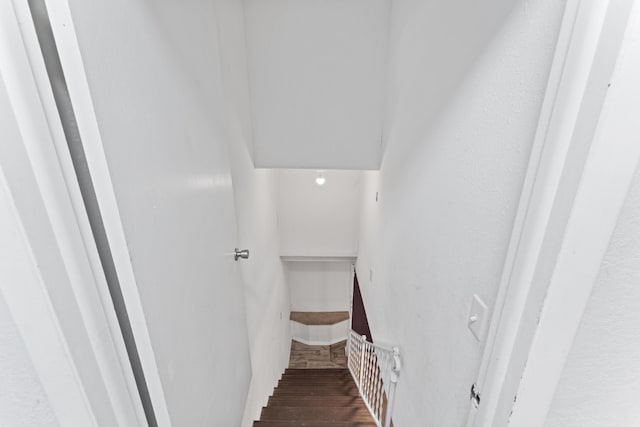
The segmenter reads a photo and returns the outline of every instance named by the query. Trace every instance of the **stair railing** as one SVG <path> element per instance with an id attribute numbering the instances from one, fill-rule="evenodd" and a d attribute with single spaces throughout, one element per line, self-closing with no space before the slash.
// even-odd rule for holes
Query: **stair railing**
<path id="1" fill-rule="evenodd" d="M 393 348 L 369 342 L 365 335 L 361 335 L 350 329 L 348 336 L 347 352 L 348 360 L 348 368 L 354 380 L 367 407 L 371 413 L 378 427 L 391 427 L 395 390 L 401 367 L 398 347 Z"/>

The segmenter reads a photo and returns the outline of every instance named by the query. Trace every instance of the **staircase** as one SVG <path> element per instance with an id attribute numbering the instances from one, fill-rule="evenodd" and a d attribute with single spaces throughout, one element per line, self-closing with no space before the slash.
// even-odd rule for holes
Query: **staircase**
<path id="1" fill-rule="evenodd" d="M 295 369 L 287 368 L 273 394 L 268 401 L 268 405 L 262 409 L 260 420 L 254 422 L 253 427 L 375 427 L 376 425 L 362 399 L 348 369 Z"/>

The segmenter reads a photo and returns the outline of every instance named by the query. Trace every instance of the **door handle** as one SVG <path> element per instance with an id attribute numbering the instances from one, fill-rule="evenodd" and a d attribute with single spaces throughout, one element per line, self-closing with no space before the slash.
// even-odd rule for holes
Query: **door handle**
<path id="1" fill-rule="evenodd" d="M 236 260 L 237 262 L 239 258 L 246 259 L 250 258 L 249 257 L 249 250 L 247 249 L 240 250 L 237 248 L 235 248 L 234 255 L 235 262 Z"/>

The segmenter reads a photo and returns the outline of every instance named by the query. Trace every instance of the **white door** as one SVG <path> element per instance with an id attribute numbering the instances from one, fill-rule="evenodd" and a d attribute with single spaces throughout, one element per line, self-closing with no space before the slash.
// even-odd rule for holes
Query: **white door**
<path id="1" fill-rule="evenodd" d="M 115 268 L 158 424 L 181 426 L 240 425 L 250 374 L 246 320 L 238 267 L 232 254 L 237 241 L 231 176 L 222 120 L 220 71 L 213 6 L 208 2 L 132 2 L 125 0 L 94 2 L 70 0 L 68 6 L 46 1 L 81 142 L 110 252 Z"/>

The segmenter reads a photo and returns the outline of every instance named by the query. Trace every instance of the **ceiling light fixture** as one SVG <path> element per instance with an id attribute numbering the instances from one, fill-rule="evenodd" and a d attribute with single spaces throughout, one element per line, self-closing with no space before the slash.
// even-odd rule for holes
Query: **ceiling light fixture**
<path id="1" fill-rule="evenodd" d="M 321 186 L 325 184 L 326 180 L 322 172 L 318 172 L 318 174 L 316 178 L 316 184 L 319 186 Z"/>

